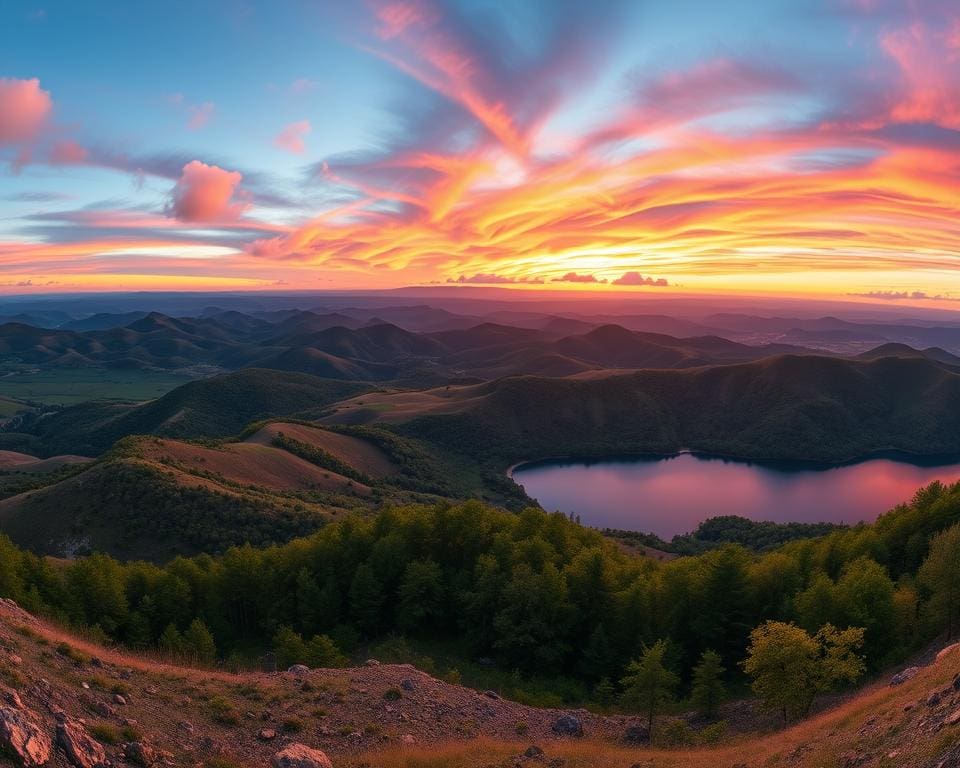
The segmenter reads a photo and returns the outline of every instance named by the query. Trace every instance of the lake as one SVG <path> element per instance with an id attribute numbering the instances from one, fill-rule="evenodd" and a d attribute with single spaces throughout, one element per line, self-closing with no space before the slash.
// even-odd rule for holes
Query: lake
<path id="1" fill-rule="evenodd" d="M 909 500 L 918 488 L 935 480 L 953 482 L 960 479 L 960 463 L 927 465 L 886 458 L 875 458 L 856 463 L 831 467 L 791 464 L 761 464 L 683 453 L 672 457 L 592 461 L 553 461 L 521 465 L 513 469 L 511 477 L 547 510 L 578 514 L 585 525 L 655 533 L 664 539 L 691 531 L 706 518 L 733 514 L 752 519 L 780 522 L 828 522 L 852 524 L 871 520 L 901 502 Z"/>

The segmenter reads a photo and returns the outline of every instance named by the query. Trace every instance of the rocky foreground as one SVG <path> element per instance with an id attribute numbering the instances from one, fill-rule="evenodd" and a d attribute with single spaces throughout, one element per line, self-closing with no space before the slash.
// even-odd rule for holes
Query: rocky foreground
<path id="1" fill-rule="evenodd" d="M 768 736 L 738 736 L 714 749 L 655 751 L 644 744 L 646 734 L 637 718 L 532 708 L 502 699 L 493 691 L 483 693 L 441 682 L 407 665 L 382 665 L 372 660 L 362 667 L 342 670 L 311 670 L 298 666 L 281 673 L 223 674 L 167 665 L 87 644 L 33 617 L 9 601 L 0 601 L 0 764 L 6 759 L 25 768 L 51 765 L 78 768 L 173 766 L 307 768 L 390 765 L 565 766 L 709 766 L 713 768 L 768 766 L 905 766 L 920 768 L 960 768 L 960 651 L 950 645 L 926 666 L 911 667 L 811 721 Z"/>

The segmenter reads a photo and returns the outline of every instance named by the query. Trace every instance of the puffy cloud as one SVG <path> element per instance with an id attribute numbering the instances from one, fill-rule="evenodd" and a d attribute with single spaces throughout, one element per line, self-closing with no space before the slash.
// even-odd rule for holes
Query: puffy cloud
<path id="1" fill-rule="evenodd" d="M 29 142 L 36 137 L 46 122 L 52 110 L 52 102 L 49 92 L 42 90 L 38 78 L 24 80 L 9 78 L 0 78 L 0 144 L 17 144 Z"/>
<path id="2" fill-rule="evenodd" d="M 305 150 L 304 138 L 311 132 L 311 126 L 309 120 L 303 120 L 286 125 L 283 129 L 274 139 L 274 143 L 277 147 L 296 154 L 302 154 Z"/>
<path id="3" fill-rule="evenodd" d="M 232 202 L 235 191 L 242 178 L 241 172 L 229 171 L 194 160 L 183 167 L 182 173 L 172 192 L 170 211 L 175 217 L 183 221 L 198 222 L 235 219 L 240 216 L 247 206 L 240 202 Z"/>
<path id="4" fill-rule="evenodd" d="M 54 165 L 72 165 L 84 163 L 89 157 L 89 151 L 76 142 L 71 140 L 56 142 L 50 153 L 50 163 Z"/>
<path id="5" fill-rule="evenodd" d="M 668 281 L 663 278 L 653 278 L 649 276 L 645 276 L 636 271 L 629 271 L 612 281 L 612 285 L 629 286 L 650 286 L 665 287 L 669 285 Z"/>
<path id="6" fill-rule="evenodd" d="M 595 274 L 586 273 L 569 272 L 560 277 L 553 278 L 551 282 L 567 282 L 576 283 L 595 284 L 606 283 L 607 279 L 598 279 Z"/>
<path id="7" fill-rule="evenodd" d="M 510 276 L 493 273 L 479 273 L 469 276 L 461 275 L 455 280 L 451 278 L 446 281 L 447 283 L 468 284 L 544 284 L 544 279 L 531 276 Z"/>

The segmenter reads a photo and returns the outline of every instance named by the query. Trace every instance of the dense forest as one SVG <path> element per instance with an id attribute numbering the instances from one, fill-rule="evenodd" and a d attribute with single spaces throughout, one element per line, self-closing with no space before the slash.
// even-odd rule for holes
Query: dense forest
<path id="1" fill-rule="evenodd" d="M 759 555 L 732 543 L 698 555 L 662 562 L 627 554 L 605 537 L 562 516 L 531 508 L 516 514 L 472 502 L 386 509 L 373 517 L 349 517 L 303 539 L 264 549 L 242 546 L 215 557 L 178 558 L 163 567 L 141 562 L 123 563 L 98 554 L 67 563 L 39 558 L 0 538 L 0 592 L 28 607 L 136 648 L 205 648 L 201 655 L 252 659 L 276 644 L 283 660 L 328 663 L 376 639 L 468 638 L 470 658 L 488 657 L 498 668 L 524 676 L 563 671 L 577 681 L 579 694 L 602 699 L 637 674 L 637 662 L 659 647 L 665 665 L 686 686 L 706 659 L 737 680 L 749 643 L 763 639 L 757 628 L 769 620 L 794 624 L 814 637 L 832 637 L 829 627 L 862 629 L 862 653 L 869 670 L 895 662 L 944 630 L 954 631 L 960 597 L 960 486 L 935 483 L 917 492 L 913 500 L 886 513 L 877 522 L 789 543 Z"/>

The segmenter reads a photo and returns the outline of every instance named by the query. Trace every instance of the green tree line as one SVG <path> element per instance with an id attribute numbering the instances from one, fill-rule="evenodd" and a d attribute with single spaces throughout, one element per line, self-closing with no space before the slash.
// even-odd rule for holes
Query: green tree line
<path id="1" fill-rule="evenodd" d="M 163 566 L 94 555 L 66 563 L 39 558 L 0 538 L 0 592 L 25 606 L 137 648 L 167 646 L 201 658 L 270 649 L 280 637 L 288 661 L 301 647 L 315 659 L 336 659 L 359 643 L 397 633 L 414 638 L 467 638 L 476 657 L 491 657 L 502 669 L 541 674 L 562 671 L 590 686 L 609 689 L 612 679 L 628 689 L 652 673 L 641 665 L 643 649 L 657 648 L 665 666 L 685 687 L 699 678 L 702 709 L 714 711 L 718 694 L 711 681 L 740 674 L 749 647 L 765 639 L 751 634 L 768 621 L 798 628 L 816 642 L 827 642 L 823 627 L 863 630 L 858 642 L 868 669 L 875 670 L 900 659 L 940 632 L 956 630 L 960 593 L 960 486 L 934 483 L 872 524 L 836 531 L 822 537 L 791 542 L 760 555 L 733 543 L 699 555 L 662 562 L 627 554 L 608 539 L 563 517 L 531 508 L 515 514 L 475 502 L 389 508 L 371 517 L 349 517 L 301 540 L 266 548 L 236 547 L 219 556 L 180 557 Z M 636 701 L 649 709 L 651 697 Z"/>

